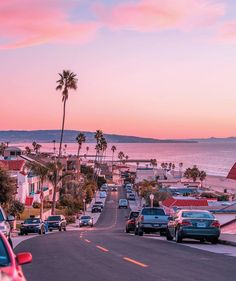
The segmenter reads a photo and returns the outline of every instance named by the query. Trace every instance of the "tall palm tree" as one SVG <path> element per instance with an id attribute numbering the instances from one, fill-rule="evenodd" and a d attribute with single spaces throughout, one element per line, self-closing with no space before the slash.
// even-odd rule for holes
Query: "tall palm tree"
<path id="1" fill-rule="evenodd" d="M 78 80 L 76 77 L 77 75 L 69 70 L 63 70 L 63 72 L 61 73 L 59 73 L 60 79 L 55 83 L 58 83 L 56 90 L 58 90 L 62 91 L 63 112 L 62 125 L 60 140 L 59 153 L 59 159 L 61 156 L 62 146 L 64 130 L 65 121 L 65 117 L 66 103 L 68 99 L 69 94 L 69 90 L 74 89 L 72 90 L 76 90 L 77 88 L 77 84 Z"/>
<path id="2" fill-rule="evenodd" d="M 86 143 L 86 137 L 83 133 L 79 133 L 76 138 L 76 140 L 78 144 L 78 148 L 77 157 L 79 158 L 80 151 L 82 147 L 82 145 L 85 141 Z"/>
<path id="3" fill-rule="evenodd" d="M 114 158 L 114 154 L 117 149 L 116 146 L 113 145 L 111 148 L 112 154 L 112 172 L 113 170 L 113 164 Z"/>
<path id="4" fill-rule="evenodd" d="M 54 140 L 52 141 L 53 145 L 53 152 L 55 155 L 56 147 L 55 146 L 56 140 Z"/>
<path id="5" fill-rule="evenodd" d="M 121 150 L 118 154 L 118 159 L 120 160 L 120 164 L 121 164 L 123 159 L 125 156 L 123 152 Z"/>

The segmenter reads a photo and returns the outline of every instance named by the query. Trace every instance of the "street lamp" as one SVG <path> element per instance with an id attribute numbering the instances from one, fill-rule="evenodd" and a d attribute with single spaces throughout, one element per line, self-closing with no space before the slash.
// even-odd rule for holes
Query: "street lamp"
<path id="1" fill-rule="evenodd" d="M 85 216 L 85 199 L 83 199 L 83 210 Z"/>
<path id="2" fill-rule="evenodd" d="M 153 208 L 153 204 L 154 196 L 153 194 L 150 194 L 149 199 L 150 197 L 151 204 L 151 208 Z"/>

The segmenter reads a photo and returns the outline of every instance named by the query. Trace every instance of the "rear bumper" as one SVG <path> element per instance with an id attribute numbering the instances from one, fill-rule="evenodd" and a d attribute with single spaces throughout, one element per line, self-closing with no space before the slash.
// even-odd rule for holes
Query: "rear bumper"
<path id="1" fill-rule="evenodd" d="M 162 231 L 166 231 L 167 227 L 167 223 L 144 223 L 140 225 L 140 226 L 143 231 L 147 230 L 145 231 L 155 232 Z"/>
<path id="2" fill-rule="evenodd" d="M 220 234 L 220 229 L 209 228 L 201 229 L 182 228 L 181 230 L 180 228 L 180 232 L 179 232 L 182 238 L 194 238 L 198 239 L 205 238 L 219 238 Z"/>
<path id="3" fill-rule="evenodd" d="M 19 232 L 24 233 L 38 233 L 40 230 L 40 228 L 36 228 L 32 229 L 23 228 L 19 230 L 21 231 Z"/>

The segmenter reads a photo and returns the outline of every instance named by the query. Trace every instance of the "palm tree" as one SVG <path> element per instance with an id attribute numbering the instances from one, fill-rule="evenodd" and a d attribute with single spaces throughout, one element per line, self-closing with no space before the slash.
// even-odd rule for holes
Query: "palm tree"
<path id="1" fill-rule="evenodd" d="M 182 173 L 183 163 L 181 161 L 179 164 L 179 175 L 181 179 Z"/>
<path id="2" fill-rule="evenodd" d="M 112 172 L 113 170 L 113 164 L 114 158 L 114 154 L 117 148 L 115 148 L 117 147 L 113 145 L 111 148 L 112 154 Z"/>
<path id="3" fill-rule="evenodd" d="M 203 186 L 203 182 L 205 179 L 207 175 L 205 171 L 200 171 L 199 176 L 199 178 L 201 182 L 201 189 Z"/>
<path id="4" fill-rule="evenodd" d="M 86 148 L 87 153 L 86 153 L 88 156 L 89 147 L 88 145 Z"/>
<path id="5" fill-rule="evenodd" d="M 121 150 L 118 154 L 118 159 L 120 160 L 120 164 L 121 164 L 123 159 L 125 156 L 123 152 Z"/>
<path id="6" fill-rule="evenodd" d="M 59 153 L 59 159 L 61 156 L 62 145 L 63 139 L 64 129 L 65 121 L 65 117 L 66 103 L 68 99 L 69 91 L 70 90 L 72 89 L 75 90 L 77 89 L 77 84 L 78 80 L 76 77 L 77 75 L 69 70 L 63 70 L 63 72 L 61 73 L 59 73 L 60 79 L 55 83 L 58 83 L 56 90 L 58 90 L 62 91 L 63 112 L 62 125 L 60 140 Z"/>
<path id="7" fill-rule="evenodd" d="M 40 203 L 41 201 L 40 208 L 40 217 L 42 220 L 43 214 L 43 205 L 44 193 L 43 186 L 45 182 L 48 178 L 48 172 L 49 174 L 48 168 L 44 165 L 40 164 L 36 162 L 27 162 L 25 166 L 26 166 L 26 168 L 32 171 L 35 175 L 39 177 L 40 181 Z"/>
<path id="8" fill-rule="evenodd" d="M 83 133 L 79 133 L 76 138 L 76 140 L 78 144 L 78 148 L 77 157 L 79 158 L 80 151 L 82 147 L 82 145 L 85 141 L 86 143 L 86 137 Z"/>

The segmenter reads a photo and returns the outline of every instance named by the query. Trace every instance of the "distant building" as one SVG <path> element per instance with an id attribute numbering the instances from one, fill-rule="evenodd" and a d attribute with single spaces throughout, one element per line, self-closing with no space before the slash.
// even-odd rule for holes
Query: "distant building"
<path id="1" fill-rule="evenodd" d="M 4 159 L 7 159 L 5 160 L 10 159 L 8 160 L 12 159 L 15 159 L 21 155 L 22 153 L 21 149 L 17 147 L 12 147 L 14 146 L 5 148 L 3 153 Z"/>
<path id="2" fill-rule="evenodd" d="M 152 181 L 156 179 L 156 176 L 155 176 L 153 168 L 145 167 L 138 167 L 136 171 L 136 176 L 135 183 L 138 183 L 143 181 L 144 180 Z"/>

